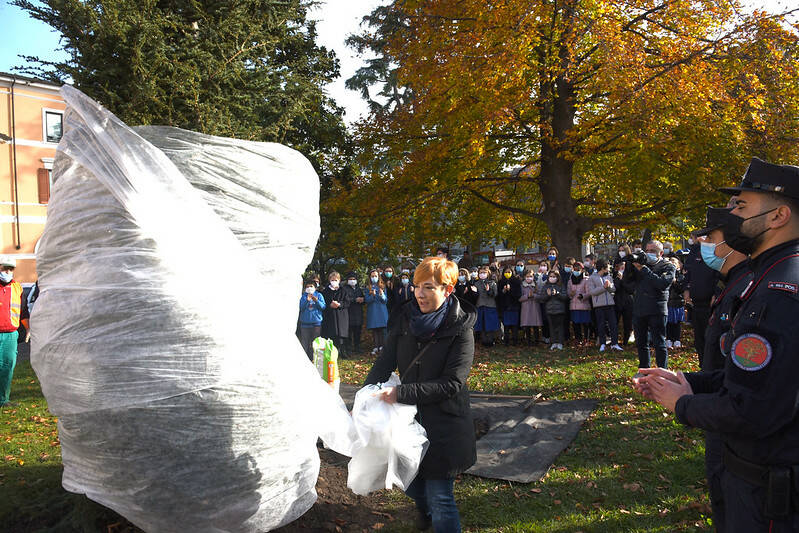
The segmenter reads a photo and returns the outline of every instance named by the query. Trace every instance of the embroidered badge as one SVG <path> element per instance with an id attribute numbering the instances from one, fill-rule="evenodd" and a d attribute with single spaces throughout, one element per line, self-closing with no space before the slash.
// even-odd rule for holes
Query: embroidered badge
<path id="1" fill-rule="evenodd" d="M 769 289 L 781 290 L 795 294 L 799 293 L 799 287 L 796 283 L 780 282 L 772 281 L 767 284 Z"/>
<path id="2" fill-rule="evenodd" d="M 745 371 L 756 371 L 761 369 L 767 365 L 770 361 L 772 356 L 772 348 L 768 341 L 762 336 L 755 334 L 745 334 L 735 340 L 732 345 L 731 350 L 731 357 L 734 364 Z"/>

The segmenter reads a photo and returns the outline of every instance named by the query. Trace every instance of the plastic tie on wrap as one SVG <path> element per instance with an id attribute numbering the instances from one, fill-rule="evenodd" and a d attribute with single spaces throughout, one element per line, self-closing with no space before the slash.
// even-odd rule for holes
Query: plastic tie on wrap
<path id="1" fill-rule="evenodd" d="M 319 237 L 318 178 L 303 155 L 282 145 L 221 138 L 168 127 L 131 128 L 75 88 L 64 86 L 65 130 L 56 155 L 47 223 L 36 254 L 41 295 L 32 315 L 32 362 L 52 413 L 59 417 L 65 488 L 112 508 L 146 531 L 255 532 L 271 530 L 298 518 L 314 504 L 319 464 L 317 437 L 335 450 L 350 456 L 356 434 L 342 399 L 321 380 L 294 335 L 296 291 Z"/>
<path id="2" fill-rule="evenodd" d="M 379 399 L 378 392 L 385 387 L 395 387 L 401 384 L 397 373 L 393 373 L 388 381 L 377 385 L 368 385 L 362 388 L 356 393 L 352 415 L 358 437 L 358 443 L 353 453 L 349 466 L 347 486 L 356 494 L 363 495 L 382 489 L 389 489 L 395 486 L 403 490 L 414 480 L 429 443 L 424 429 L 415 419 L 417 406 L 398 403 L 390 404 Z"/>

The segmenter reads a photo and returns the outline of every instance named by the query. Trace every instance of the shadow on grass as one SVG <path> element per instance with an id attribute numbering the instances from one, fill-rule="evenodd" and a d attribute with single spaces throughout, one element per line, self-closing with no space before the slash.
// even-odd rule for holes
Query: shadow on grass
<path id="1" fill-rule="evenodd" d="M 2 485 L 0 485 L 0 523 L 3 531 L 18 533 L 61 533 L 110 531 L 109 526 L 114 526 L 114 533 L 142 532 L 117 513 L 81 495 L 68 492 L 61 487 L 62 465 L 47 465 L 41 466 L 31 465 L 21 469 L 6 468 L 2 470 Z"/>

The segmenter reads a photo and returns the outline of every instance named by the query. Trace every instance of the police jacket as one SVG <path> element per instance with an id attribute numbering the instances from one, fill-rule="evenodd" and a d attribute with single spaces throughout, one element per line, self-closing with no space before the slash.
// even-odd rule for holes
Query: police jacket
<path id="1" fill-rule="evenodd" d="M 700 243 L 696 243 L 690 247 L 690 251 L 684 262 L 686 272 L 684 288 L 688 290 L 692 300 L 694 307 L 709 307 L 712 298 L 714 294 L 715 285 L 718 278 L 718 273 L 706 265 L 701 256 Z"/>
<path id="2" fill-rule="evenodd" d="M 644 266 L 639 270 L 630 265 L 635 272 L 635 276 L 637 281 L 634 296 L 633 314 L 636 316 L 667 315 L 667 303 L 669 295 L 669 289 L 675 277 L 675 266 L 670 262 L 661 258 L 656 262 Z"/>
<path id="3" fill-rule="evenodd" d="M 796 333 L 796 318 L 799 314 L 799 239 L 772 247 L 751 261 L 752 281 L 742 294 L 729 331 L 723 335 L 720 344 L 725 360 L 724 371 L 702 372 L 686 376 L 696 394 L 683 396 L 678 400 L 675 411 L 679 421 L 688 425 L 718 432 L 730 450 L 741 459 L 765 466 L 783 466 L 799 464 L 799 382 L 796 375 L 799 370 L 799 337 Z"/>
<path id="4" fill-rule="evenodd" d="M 474 335 L 472 329 L 476 321 L 476 309 L 470 304 L 451 295 L 450 308 L 444 322 L 429 340 L 418 339 L 410 331 L 409 321 L 413 302 L 408 302 L 391 313 L 385 346 L 365 380 L 365 384 L 373 384 L 387 381 L 392 371 L 399 369 L 402 383 L 397 390 L 397 402 L 417 405 L 417 420 L 425 428 L 430 445 L 420 466 L 419 476 L 425 479 L 442 479 L 454 477 L 474 464 L 476 460 L 476 443 L 467 382 L 474 356 Z M 407 368 L 420 351 L 429 343 L 429 347 L 411 369 Z"/>
<path id="5" fill-rule="evenodd" d="M 720 280 L 717 292 L 712 301 L 711 311 L 706 332 L 704 351 L 704 357 L 700 364 L 703 371 L 720 370 L 724 368 L 725 361 L 719 345 L 722 335 L 728 332 L 731 326 L 734 311 L 738 304 L 740 296 L 752 277 L 748 262 L 743 261 L 730 269 L 724 279 Z"/>

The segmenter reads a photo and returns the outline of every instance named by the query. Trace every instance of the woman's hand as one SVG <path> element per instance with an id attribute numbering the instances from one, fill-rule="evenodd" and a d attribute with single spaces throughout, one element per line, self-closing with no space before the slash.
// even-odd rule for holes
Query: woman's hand
<path id="1" fill-rule="evenodd" d="M 397 402 L 397 392 L 396 387 L 387 387 L 382 389 L 377 393 L 376 393 L 380 400 L 390 404 L 393 404 Z"/>

